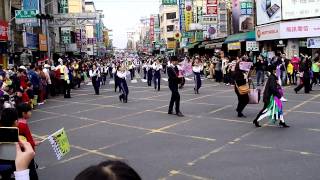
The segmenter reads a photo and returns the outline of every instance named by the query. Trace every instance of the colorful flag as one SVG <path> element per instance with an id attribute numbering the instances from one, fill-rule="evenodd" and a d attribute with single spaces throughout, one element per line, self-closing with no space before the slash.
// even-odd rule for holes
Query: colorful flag
<path id="1" fill-rule="evenodd" d="M 65 128 L 62 128 L 48 137 L 48 139 L 55 153 L 58 160 L 61 160 L 66 154 L 70 152 L 70 146 L 67 135 L 64 129 Z"/>

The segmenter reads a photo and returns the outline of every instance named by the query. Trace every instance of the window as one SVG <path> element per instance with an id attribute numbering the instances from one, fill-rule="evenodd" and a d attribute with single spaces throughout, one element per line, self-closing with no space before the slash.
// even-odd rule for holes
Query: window
<path id="1" fill-rule="evenodd" d="M 167 13 L 166 16 L 167 19 L 176 19 L 176 12 L 172 12 L 174 13 Z"/>
<path id="2" fill-rule="evenodd" d="M 167 28 L 167 32 L 171 32 L 174 31 L 174 25 L 168 25 Z"/>

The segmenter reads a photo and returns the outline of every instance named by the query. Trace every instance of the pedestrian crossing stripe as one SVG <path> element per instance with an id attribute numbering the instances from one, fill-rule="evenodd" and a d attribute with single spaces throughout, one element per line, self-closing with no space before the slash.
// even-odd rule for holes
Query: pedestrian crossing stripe
<path id="1" fill-rule="evenodd" d="M 162 78 L 162 80 L 167 82 L 168 80 L 168 78 Z"/>
<path id="2" fill-rule="evenodd" d="M 135 79 L 130 81 L 132 82 L 130 83 L 137 83 L 139 82 Z"/>
<path id="3" fill-rule="evenodd" d="M 112 85 L 110 84 L 115 84 L 114 80 L 110 80 L 109 84 Z"/>
<path id="4" fill-rule="evenodd" d="M 186 77 L 185 76 L 185 80 L 190 81 L 194 80 L 193 79 Z"/>
<path id="5" fill-rule="evenodd" d="M 148 81 L 145 79 L 141 79 L 141 81 L 145 83 L 146 82 Z"/>

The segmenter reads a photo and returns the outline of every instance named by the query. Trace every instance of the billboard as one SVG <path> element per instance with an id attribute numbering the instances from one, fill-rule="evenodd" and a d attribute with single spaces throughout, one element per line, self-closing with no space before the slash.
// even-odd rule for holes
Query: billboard
<path id="1" fill-rule="evenodd" d="M 282 3 L 283 9 L 282 7 L 283 19 L 286 20 L 293 19 L 304 18 L 320 16 L 320 1 L 318 0 L 283 0 Z"/>
<path id="2" fill-rule="evenodd" d="M 310 48 L 320 48 L 320 38 L 308 38 L 307 41 L 307 47 Z"/>
<path id="3" fill-rule="evenodd" d="M 281 26 L 280 30 L 281 38 L 285 39 L 296 38 L 311 37 L 315 37 L 319 36 L 320 32 L 320 19 L 311 19 L 309 20 L 302 20 L 294 21 L 282 22 L 280 26 Z"/>
<path id="4" fill-rule="evenodd" d="M 179 14 L 180 18 L 179 16 L 180 28 L 180 32 L 185 32 L 185 19 L 184 15 L 185 16 L 184 12 L 185 6 L 185 0 L 179 0 Z"/>
<path id="5" fill-rule="evenodd" d="M 256 0 L 256 5 L 257 21 L 257 25 L 260 25 L 274 22 L 279 21 L 281 20 L 282 6 L 281 0 Z M 283 2 L 285 2 L 284 0 Z"/>
<path id="6" fill-rule="evenodd" d="M 240 4 L 239 0 L 232 0 L 232 23 L 233 33 L 238 33 L 239 31 L 240 10 Z"/>

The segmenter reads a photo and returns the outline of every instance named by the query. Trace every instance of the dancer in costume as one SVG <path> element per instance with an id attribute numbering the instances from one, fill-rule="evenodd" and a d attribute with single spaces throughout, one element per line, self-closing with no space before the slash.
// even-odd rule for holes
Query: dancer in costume
<path id="1" fill-rule="evenodd" d="M 253 124 L 257 127 L 261 127 L 258 122 L 260 121 L 266 117 L 269 117 L 270 121 L 275 124 L 277 119 L 278 121 L 279 119 L 279 126 L 286 128 L 290 127 L 285 123 L 283 114 L 283 110 L 282 101 L 280 100 L 283 95 L 283 91 L 281 87 L 277 81 L 277 77 L 274 72 L 277 68 L 275 66 L 271 66 L 269 70 L 270 75 L 266 84 L 265 87 L 263 99 L 264 105 L 263 109 L 261 110 L 253 122 Z"/>

